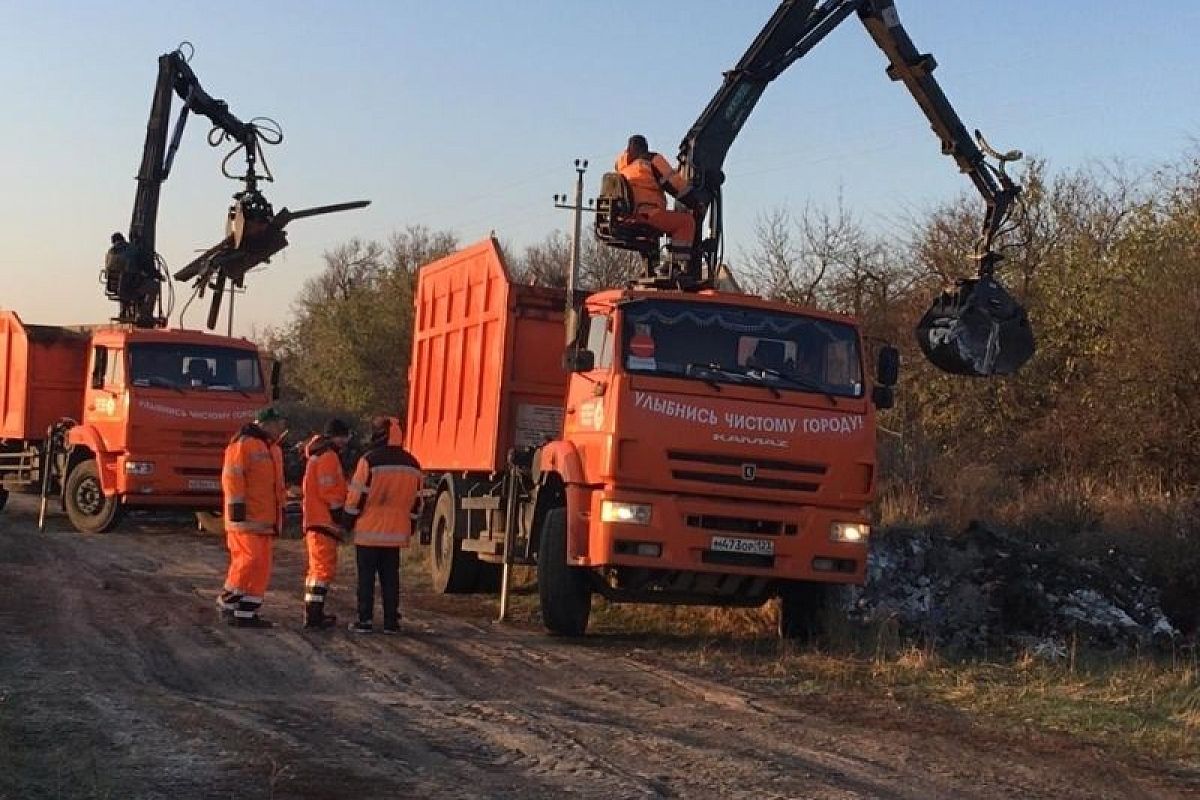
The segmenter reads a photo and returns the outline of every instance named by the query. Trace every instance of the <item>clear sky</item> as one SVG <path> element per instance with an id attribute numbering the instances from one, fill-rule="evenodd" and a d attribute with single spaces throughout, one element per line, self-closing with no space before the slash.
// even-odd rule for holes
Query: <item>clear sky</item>
<path id="1" fill-rule="evenodd" d="M 631 131 L 645 132 L 654 147 L 673 157 L 680 139 L 776 5 L 770 0 L 623 3 L 599 0 L 324 2 L 18 2 L 0 0 L 0 306 L 17 309 L 28 322 L 95 322 L 113 313 L 97 281 L 109 233 L 127 229 L 157 57 L 186 38 L 196 46 L 193 66 L 204 87 L 243 118 L 267 114 L 282 123 L 286 141 L 266 154 L 279 180 L 265 191 L 278 210 L 366 197 L 374 201 L 368 210 L 300 222 L 289 228 L 293 244 L 262 272 L 253 273 L 238 306 L 237 331 L 282 321 L 299 283 L 319 270 L 321 251 L 350 237 L 381 238 L 410 223 L 455 230 L 466 243 L 495 231 L 519 247 L 569 223 L 550 197 L 571 187 L 573 158 L 590 158 L 589 195 Z M 969 127 L 981 127 L 999 148 L 1019 147 L 1062 168 L 1117 156 L 1140 168 L 1180 154 L 1200 132 L 1200 1 L 1181 0 L 897 0 L 901 16 L 918 47 L 937 56 L 939 80 Z M 896 230 L 898 221 L 967 187 L 902 88 L 885 80 L 883 58 L 853 18 L 769 88 L 727 161 L 726 228 L 731 253 L 749 245 L 754 216 L 778 205 L 833 204 L 839 193 L 875 230 Z M 159 250 L 173 270 L 219 239 L 233 183 L 219 176 L 220 153 L 206 146 L 204 120 L 193 120 L 161 202 Z"/>

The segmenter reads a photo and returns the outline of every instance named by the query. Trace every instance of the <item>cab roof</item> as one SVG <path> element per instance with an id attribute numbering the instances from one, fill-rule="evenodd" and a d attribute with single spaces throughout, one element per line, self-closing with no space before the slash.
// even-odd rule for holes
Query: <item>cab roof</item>
<path id="1" fill-rule="evenodd" d="M 800 306 L 780 301 L 769 300 L 755 295 L 709 290 L 697 292 L 688 292 L 673 290 L 639 289 L 611 289 L 598 292 L 588 297 L 587 302 L 588 306 L 609 308 L 637 300 L 658 300 L 668 302 L 694 302 L 727 305 L 773 312 L 795 314 L 859 327 L 859 320 L 854 316 L 825 311 L 809 306 Z"/>

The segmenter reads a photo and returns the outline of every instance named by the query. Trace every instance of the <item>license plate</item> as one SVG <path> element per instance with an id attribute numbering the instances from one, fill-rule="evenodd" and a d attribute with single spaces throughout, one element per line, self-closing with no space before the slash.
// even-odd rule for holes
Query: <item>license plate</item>
<path id="1" fill-rule="evenodd" d="M 189 479 L 187 485 L 189 490 L 196 491 L 219 491 L 220 488 L 219 481 L 212 479 Z"/>
<path id="2" fill-rule="evenodd" d="M 774 541 L 763 539 L 747 539 L 728 537 L 713 537 L 709 548 L 714 551 L 769 556 L 774 556 Z"/>

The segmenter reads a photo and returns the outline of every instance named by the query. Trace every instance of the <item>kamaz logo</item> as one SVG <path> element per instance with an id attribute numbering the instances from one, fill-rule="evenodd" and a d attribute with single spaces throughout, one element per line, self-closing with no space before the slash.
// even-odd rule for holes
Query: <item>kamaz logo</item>
<path id="1" fill-rule="evenodd" d="M 783 449 L 789 446 L 788 440 L 782 439 L 777 439 L 761 436 L 752 436 L 736 434 L 714 433 L 712 437 L 713 442 L 770 447 Z"/>
<path id="2" fill-rule="evenodd" d="M 742 473 L 742 478 L 744 481 L 751 482 L 755 480 L 757 472 L 757 468 L 756 464 L 751 463 L 747 463 L 741 465 Z"/>

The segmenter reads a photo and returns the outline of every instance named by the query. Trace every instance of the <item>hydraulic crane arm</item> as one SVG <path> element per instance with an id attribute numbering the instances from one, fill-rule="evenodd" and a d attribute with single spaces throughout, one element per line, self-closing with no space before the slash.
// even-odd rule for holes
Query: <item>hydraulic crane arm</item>
<path id="1" fill-rule="evenodd" d="M 186 43 L 176 50 L 158 57 L 158 70 L 137 181 L 137 186 L 127 240 L 118 233 L 112 236 L 113 245 L 106 259 L 104 278 L 106 294 L 121 305 L 117 320 L 145 327 L 165 325 L 165 317 L 155 314 L 163 282 L 169 279 L 160 267 L 156 253 L 157 222 L 162 185 L 167 180 L 189 116 L 193 113 L 209 118 L 214 127 L 209 139 L 213 145 L 227 139 L 237 143 L 233 152 L 243 151 L 247 166 L 246 174 L 235 177 L 245 183 L 245 196 L 265 204 L 257 190 L 259 179 L 271 180 L 270 174 L 259 176 L 254 168 L 259 158 L 263 133 L 254 122 L 244 122 L 231 113 L 225 101 L 212 97 L 202 87 L 188 62 L 191 47 Z M 168 136 L 173 98 L 176 94 L 182 101 L 173 132 Z"/>
<path id="2" fill-rule="evenodd" d="M 987 148 L 999 163 L 990 164 L 932 75 L 937 63 L 931 55 L 920 53 L 901 24 L 893 0 L 829 0 L 819 5 L 811 0 L 784 0 L 736 66 L 725 74 L 725 81 L 681 143 L 680 164 L 691 184 L 715 196 L 724 180 L 723 163 L 730 147 L 768 84 L 810 51 L 854 12 L 889 60 L 888 77 L 903 82 L 931 124 L 945 154 L 952 156 L 986 201 L 987 209 L 977 250 L 981 274 L 990 274 L 999 256 L 994 252 L 995 241 L 1020 190 L 1003 171 L 1004 162 L 1020 158 L 1019 151 L 1001 155 Z"/>
<path id="3" fill-rule="evenodd" d="M 711 234 L 707 247 L 695 248 L 708 259 L 709 275 L 714 274 L 721 235 L 721 189 L 725 156 L 768 84 L 806 54 L 855 12 L 876 44 L 888 58 L 888 77 L 903 83 L 925 115 L 947 155 L 966 173 L 985 202 L 986 210 L 975 249 L 978 277 L 959 281 L 955 288 L 944 293 L 918 324 L 917 340 L 928 358 L 943 371 L 968 375 L 1012 374 L 1033 354 L 1034 342 L 1024 310 L 995 280 L 992 273 L 1000 260 L 999 243 L 1022 189 L 1005 172 L 1005 163 L 1021 158 L 1020 152 L 998 153 L 989 146 L 977 130 L 973 139 L 932 74 L 937 65 L 932 55 L 919 53 L 900 21 L 892 0 L 784 0 L 735 67 L 725 74 L 723 84 L 680 144 L 679 165 L 699 199 L 708 201 Z"/>
<path id="4" fill-rule="evenodd" d="M 258 137 L 256 127 L 239 119 L 230 112 L 225 101 L 211 97 L 202 87 L 180 48 L 158 58 L 158 73 L 147 130 L 129 234 L 129 242 L 151 256 L 155 252 L 157 214 L 162 184 L 167 180 L 190 112 L 206 117 L 245 150 L 248 168 L 247 175 L 252 181 L 257 180 L 254 169 L 258 153 Z M 168 133 L 173 93 L 184 101 L 168 145 Z"/>
<path id="5" fill-rule="evenodd" d="M 1020 150 L 1001 154 L 991 149 L 977 130 L 973 139 L 932 74 L 937 65 L 932 55 L 919 52 L 901 24 L 892 0 L 860 0 L 858 13 L 868 32 L 889 60 L 888 75 L 891 80 L 902 81 L 929 121 L 933 130 L 941 141 L 943 153 L 952 156 L 962 172 L 968 175 L 986 204 L 986 211 L 975 255 L 981 276 L 990 276 L 1000 256 L 994 248 L 1021 190 L 1004 171 L 1004 163 L 1022 158 Z M 996 160 L 995 166 L 987 160 L 983 149 Z"/>
<path id="6" fill-rule="evenodd" d="M 153 313 L 161 292 L 161 284 L 169 280 L 156 255 L 156 225 L 162 184 L 167 180 L 190 113 L 204 116 L 214 124 L 207 141 L 215 146 L 229 140 L 235 145 L 221 163 L 224 176 L 243 182 L 227 212 L 225 237 L 175 274 L 176 279 L 195 282 L 195 297 L 213 290 L 207 325 L 214 328 L 226 284 L 242 287 L 246 273 L 287 246 L 286 225 L 292 220 L 364 207 L 368 200 L 276 213 L 258 188 L 258 182 L 274 180 L 262 156 L 262 144 L 279 144 L 283 134 L 273 121 L 261 118 L 243 121 L 231 113 L 226 102 L 205 92 L 189 64 L 190 46 L 186 44 L 158 59 L 158 71 L 143 152 L 128 240 L 114 233 L 104 272 L 107 295 L 121 304 L 118 320 L 146 327 L 166 325 L 165 315 Z M 231 174 L 227 164 L 240 151 L 247 165 L 244 175 Z M 182 101 L 174 128 L 168 137 L 172 102 L 176 94 Z M 261 161 L 262 173 L 255 172 Z"/>

